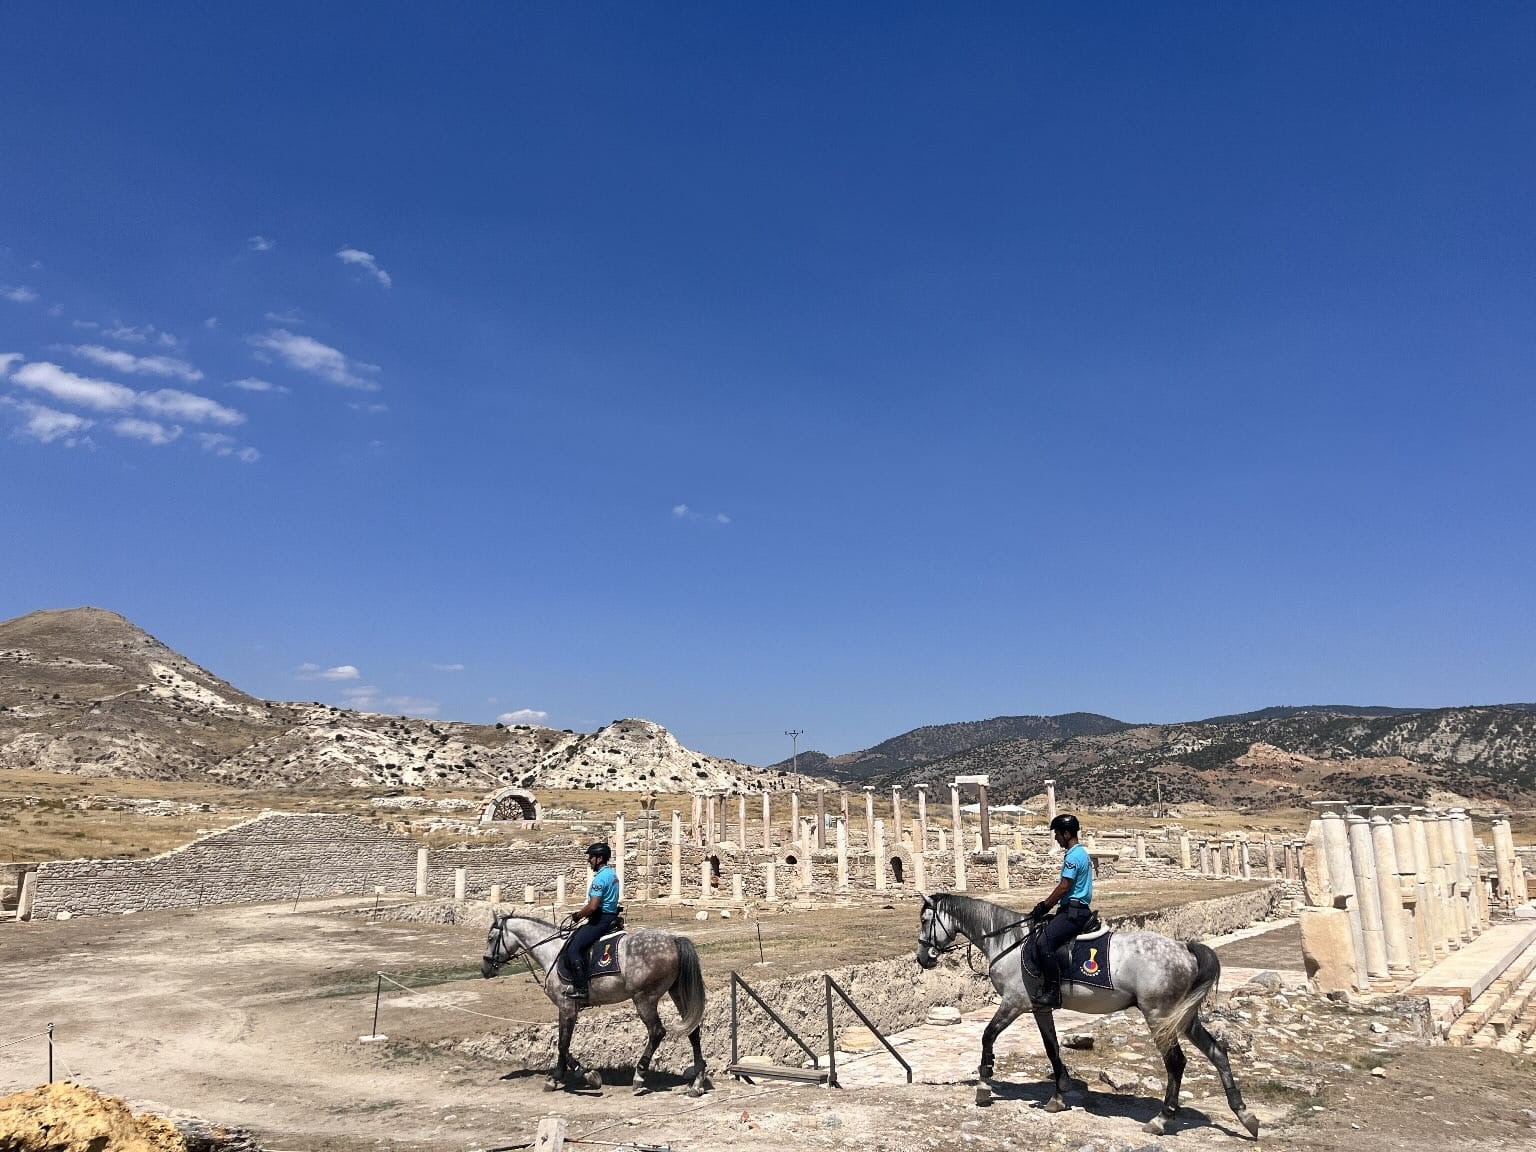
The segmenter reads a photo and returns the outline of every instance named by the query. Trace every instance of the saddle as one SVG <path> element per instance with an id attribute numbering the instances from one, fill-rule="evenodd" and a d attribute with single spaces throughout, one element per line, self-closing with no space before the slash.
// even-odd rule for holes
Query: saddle
<path id="1" fill-rule="evenodd" d="M 587 973 L 589 980 L 599 977 L 619 974 L 619 946 L 627 933 L 620 919 L 615 921 L 615 929 L 598 938 L 587 950 Z M 557 961 L 559 974 L 565 982 L 570 983 L 570 972 L 567 964 L 568 954 L 568 945 L 563 948 Z"/>
<path id="2" fill-rule="evenodd" d="M 1109 947 L 1114 931 L 1104 925 L 1095 911 L 1086 923 L 1083 931 L 1059 947 L 1055 953 L 1063 985 L 1074 984 L 1110 989 L 1114 989 L 1109 966 Z M 1045 925 L 1041 920 L 1032 929 L 1029 947 L 1021 949 L 1021 967 L 1027 982 L 1037 982 L 1041 977 L 1034 959 L 1035 939 Z"/>

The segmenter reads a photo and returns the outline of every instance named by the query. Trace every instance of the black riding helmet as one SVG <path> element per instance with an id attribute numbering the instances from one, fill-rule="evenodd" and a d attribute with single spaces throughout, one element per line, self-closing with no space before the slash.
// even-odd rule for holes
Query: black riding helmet
<path id="1" fill-rule="evenodd" d="M 1071 814 L 1062 814 L 1057 816 L 1049 823 L 1050 832 L 1064 832 L 1075 838 L 1078 834 L 1080 825 L 1076 816 Z"/>
<path id="2" fill-rule="evenodd" d="M 596 842 L 589 846 L 586 853 L 589 858 L 594 856 L 598 857 L 605 865 L 611 859 L 611 850 L 608 844 L 604 842 Z"/>

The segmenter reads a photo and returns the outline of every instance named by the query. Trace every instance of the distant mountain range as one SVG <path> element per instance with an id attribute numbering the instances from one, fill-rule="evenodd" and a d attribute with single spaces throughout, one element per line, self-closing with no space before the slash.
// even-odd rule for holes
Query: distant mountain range
<path id="1" fill-rule="evenodd" d="M 1284 806 L 1332 796 L 1368 804 L 1457 797 L 1527 803 L 1536 800 L 1536 704 L 1517 704 L 1429 709 L 1342 705 L 1284 706 L 1181 724 L 1137 725 L 1090 713 L 1008 717 L 919 728 L 860 752 L 833 757 L 814 751 L 799 754 L 799 769 L 857 784 L 938 783 L 958 775 L 989 774 L 994 799 L 1018 803 L 1043 792 L 1046 779 L 1055 779 L 1061 802 L 1089 806 L 1200 801 L 1230 807 Z"/>
<path id="2" fill-rule="evenodd" d="M 94 608 L 36 612 L 0 623 L 0 768 L 36 768 L 81 775 L 213 780 L 250 787 L 487 788 L 499 786 L 674 791 L 704 788 L 738 791 L 760 787 L 783 788 L 796 783 L 786 774 L 684 749 L 665 728 L 644 719 L 621 719 L 589 735 L 529 725 L 474 725 L 353 711 L 316 703 L 272 702 L 250 696 L 167 647 L 116 613 Z M 799 785 L 811 788 L 822 781 L 800 779 Z"/>

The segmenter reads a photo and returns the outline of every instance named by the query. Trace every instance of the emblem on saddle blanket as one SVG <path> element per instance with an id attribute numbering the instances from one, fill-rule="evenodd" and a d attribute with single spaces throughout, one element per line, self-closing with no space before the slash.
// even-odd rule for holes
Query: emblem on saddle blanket
<path id="1" fill-rule="evenodd" d="M 1075 984 L 1113 990 L 1109 961 L 1109 944 L 1114 932 L 1107 931 L 1084 938 L 1074 938 L 1070 945 L 1057 950 L 1057 957 L 1063 982 L 1067 984 Z M 1024 964 L 1026 974 L 1038 980 L 1039 974 L 1032 959 L 1026 956 Z"/>
<path id="2" fill-rule="evenodd" d="M 594 943 L 589 951 L 590 960 L 588 970 L 589 978 L 619 974 L 619 946 L 626 934 L 622 932 L 602 937 Z"/>

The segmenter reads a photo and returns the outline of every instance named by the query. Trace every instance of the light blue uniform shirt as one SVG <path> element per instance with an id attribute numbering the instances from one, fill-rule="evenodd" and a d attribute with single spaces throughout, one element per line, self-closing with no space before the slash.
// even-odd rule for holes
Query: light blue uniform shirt
<path id="1" fill-rule="evenodd" d="M 1093 887 L 1092 861 L 1087 851 L 1080 843 L 1074 845 L 1065 854 L 1060 877 L 1072 881 L 1072 887 L 1064 899 L 1091 903 Z"/>
<path id="2" fill-rule="evenodd" d="M 588 898 L 599 897 L 601 901 L 600 910 L 604 913 L 616 913 L 619 907 L 620 899 L 619 885 L 615 871 L 610 865 L 604 865 L 594 875 L 589 887 Z"/>

